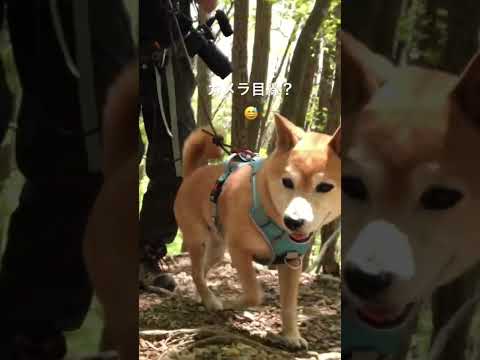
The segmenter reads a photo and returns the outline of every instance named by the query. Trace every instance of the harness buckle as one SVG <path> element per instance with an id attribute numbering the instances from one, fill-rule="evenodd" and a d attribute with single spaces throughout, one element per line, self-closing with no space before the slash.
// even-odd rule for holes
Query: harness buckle
<path id="1" fill-rule="evenodd" d="M 284 260 L 284 264 L 288 266 L 289 268 L 293 270 L 297 270 L 301 269 L 303 261 L 303 255 L 299 255 L 298 253 L 294 252 L 289 252 L 285 255 Z M 296 265 L 291 263 L 296 262 Z"/>
<path id="2" fill-rule="evenodd" d="M 216 204 L 220 195 L 222 191 L 225 180 L 225 179 L 223 176 L 217 180 L 210 194 L 210 201 L 215 204 Z"/>
<path id="3" fill-rule="evenodd" d="M 247 149 L 242 149 L 238 154 L 239 157 L 242 161 L 247 162 L 251 161 L 257 154 L 252 151 Z"/>

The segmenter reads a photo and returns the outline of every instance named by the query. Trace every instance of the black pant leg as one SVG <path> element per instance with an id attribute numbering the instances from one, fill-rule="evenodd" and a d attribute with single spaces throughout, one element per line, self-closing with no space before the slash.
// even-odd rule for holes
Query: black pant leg
<path id="1" fill-rule="evenodd" d="M 0 327 L 11 333 L 20 332 L 30 333 L 71 330 L 80 327 L 90 304 L 92 291 L 84 265 L 82 254 L 83 233 L 90 209 L 102 182 L 101 174 L 88 172 L 87 156 L 84 141 L 78 92 L 78 83 L 66 66 L 53 29 L 48 0 L 11 0 L 8 4 L 8 15 L 13 46 L 19 74 L 23 89 L 23 99 L 18 121 L 17 144 L 17 162 L 26 179 L 19 205 L 11 219 L 9 238 L 0 275 Z M 90 1 L 96 88 L 99 115 L 110 84 L 114 77 L 131 58 L 134 52 L 128 20 L 121 1 Z M 75 58 L 72 9 L 70 1 L 58 1 L 61 18 L 69 48 Z"/>
<path id="2" fill-rule="evenodd" d="M 142 112 L 149 143 L 146 160 L 146 173 L 150 180 L 147 191 L 144 195 L 140 217 L 140 237 L 141 255 L 144 261 L 156 262 L 166 254 L 166 245 L 174 240 L 178 229 L 173 211 L 173 206 L 177 191 L 181 183 L 181 178 L 176 175 L 171 139 L 166 130 L 160 109 L 158 99 L 154 68 L 151 63 L 145 63 L 141 68 L 141 94 Z M 181 148 L 186 138 L 195 126 L 193 111 L 190 104 L 195 85 L 194 79 L 187 58 L 182 54 L 175 54 L 173 61 L 176 94 L 176 102 L 180 142 Z M 164 68 L 161 72 L 163 101 L 164 110 L 167 124 L 171 128 L 168 90 Z"/>

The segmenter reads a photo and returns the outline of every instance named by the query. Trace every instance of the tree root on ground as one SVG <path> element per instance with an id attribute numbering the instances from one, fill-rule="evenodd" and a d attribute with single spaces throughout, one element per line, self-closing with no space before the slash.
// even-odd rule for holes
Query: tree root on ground
<path id="1" fill-rule="evenodd" d="M 107 352 L 103 352 L 91 355 L 79 356 L 65 358 L 65 360 L 119 360 L 118 353 L 114 351 L 105 351 Z"/>
<path id="2" fill-rule="evenodd" d="M 235 343 L 240 343 L 272 355 L 278 355 L 284 358 L 291 358 L 292 354 L 282 349 L 265 345 L 248 337 L 238 334 L 231 333 L 217 327 L 202 327 L 204 328 L 190 329 L 158 330 L 148 330 L 140 331 L 140 337 L 145 339 L 154 340 L 167 339 L 170 343 L 169 349 L 160 356 L 159 360 L 169 359 L 181 352 L 189 352 L 199 348 L 215 345 L 223 346 L 226 345 L 231 345 Z M 314 352 L 309 352 L 309 355 L 318 360 L 334 360 L 342 358 L 340 353 L 327 353 L 321 354 Z M 182 340 L 173 338 L 186 337 Z M 171 346 L 173 342 L 177 343 L 175 346 Z"/>
<path id="3" fill-rule="evenodd" d="M 167 298 L 175 296 L 175 292 L 170 291 L 166 289 L 161 288 L 156 286 L 149 285 L 145 285 L 145 290 L 148 292 L 156 294 Z"/>

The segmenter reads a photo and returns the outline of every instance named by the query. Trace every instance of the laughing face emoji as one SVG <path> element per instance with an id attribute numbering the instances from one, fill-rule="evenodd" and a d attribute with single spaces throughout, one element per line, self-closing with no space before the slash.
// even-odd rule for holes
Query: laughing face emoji
<path id="1" fill-rule="evenodd" d="M 244 115 L 247 120 L 254 120 L 257 118 L 258 114 L 258 112 L 256 108 L 252 106 L 250 106 L 246 108 L 244 112 Z"/>

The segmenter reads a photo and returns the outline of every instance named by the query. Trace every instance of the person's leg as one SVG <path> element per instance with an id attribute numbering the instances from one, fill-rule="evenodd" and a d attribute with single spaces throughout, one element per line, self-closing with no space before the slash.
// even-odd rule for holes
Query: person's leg
<path id="1" fill-rule="evenodd" d="M 158 103 L 157 98 L 154 70 L 152 64 L 143 64 L 140 73 L 142 112 L 145 129 L 149 143 L 146 156 L 146 173 L 150 181 L 146 192 L 143 198 L 140 216 L 140 228 L 141 234 L 140 239 L 141 261 L 145 271 L 142 275 L 149 278 L 143 280 L 147 283 L 153 282 L 155 277 L 159 275 L 158 262 L 166 253 L 166 244 L 171 242 L 175 237 L 177 229 L 171 205 L 180 182 L 175 173 L 170 139 L 166 131 Z M 165 111 L 168 111 L 168 100 L 164 102 Z M 163 90 L 167 91 L 164 85 Z"/>
<path id="2" fill-rule="evenodd" d="M 82 257 L 83 232 L 91 206 L 102 181 L 101 173 L 89 173 L 82 125 L 77 81 L 67 68 L 53 26 L 48 2 L 41 0 L 10 0 L 8 4 L 8 15 L 12 42 L 23 93 L 17 132 L 17 164 L 27 179 L 18 206 L 11 219 L 7 246 L 0 275 L 0 337 L 5 344 L 0 344 L 0 357 L 7 358 L 1 352 L 10 349 L 20 359 L 53 359 L 62 358 L 65 348 L 62 332 L 80 327 L 89 308 L 92 292 Z M 109 83 L 132 55 L 133 49 L 127 19 L 121 2 L 114 0 L 90 2 L 94 61 L 98 107 L 100 113 Z M 57 2 L 67 42 L 74 58 L 75 52 L 71 2 Z"/>
<path id="3" fill-rule="evenodd" d="M 14 106 L 13 98 L 7 83 L 5 68 L 1 58 L 0 60 L 0 144 L 2 143 L 7 131 L 9 123 L 12 118 L 13 114 Z"/>
<path id="4" fill-rule="evenodd" d="M 154 69 L 152 64 L 147 62 L 142 65 L 141 72 L 141 92 L 142 110 L 145 127 L 149 142 L 146 160 L 146 173 L 150 180 L 147 191 L 144 195 L 140 217 L 140 237 L 142 272 L 142 281 L 160 286 L 170 287 L 174 286 L 171 279 L 159 273 L 158 262 L 167 254 L 166 245 L 174 240 L 178 229 L 173 212 L 173 206 L 176 194 L 182 180 L 176 173 L 171 140 L 163 120 L 158 101 Z M 176 101 L 180 142 L 181 147 L 190 132 L 195 126 L 194 115 L 190 104 L 195 85 L 194 79 L 187 59 L 180 54 L 176 54 L 173 61 L 176 93 Z M 162 72 L 162 83 L 163 103 L 167 124 L 171 129 L 168 95 L 168 89 L 164 72 Z"/>
<path id="5" fill-rule="evenodd" d="M 7 81 L 7 76 L 5 67 L 3 61 L 4 61 L 3 56 L 1 52 L 3 49 L 1 48 L 2 44 L 0 44 L 0 145 L 2 143 L 8 128 L 9 123 L 12 119 L 14 107 L 13 97 L 9 88 Z M 0 0 L 0 33 L 6 31 L 4 25 L 4 15 L 5 5 L 3 1 L 4 0 Z"/>

